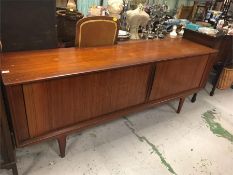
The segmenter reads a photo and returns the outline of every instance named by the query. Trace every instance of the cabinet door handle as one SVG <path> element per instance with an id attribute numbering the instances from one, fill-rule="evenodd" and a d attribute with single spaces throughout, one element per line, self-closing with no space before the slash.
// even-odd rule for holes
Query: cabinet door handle
<path id="1" fill-rule="evenodd" d="M 156 78 L 156 63 L 154 63 L 151 65 L 151 69 L 148 81 L 148 86 L 146 98 L 146 101 L 148 101 L 153 87 L 153 84 Z"/>

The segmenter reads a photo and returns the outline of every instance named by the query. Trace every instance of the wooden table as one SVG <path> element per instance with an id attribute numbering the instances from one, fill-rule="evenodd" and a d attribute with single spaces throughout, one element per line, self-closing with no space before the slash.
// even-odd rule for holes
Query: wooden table
<path id="1" fill-rule="evenodd" d="M 185 97 L 198 91 L 205 86 L 210 69 L 215 59 L 217 51 L 202 45 L 183 39 L 171 40 L 149 41 L 143 41 L 96 48 L 72 48 L 37 51 L 6 53 L 2 55 L 2 74 L 8 101 L 15 137 L 17 147 L 21 147 L 53 138 L 57 138 L 60 148 L 61 157 L 65 157 L 65 148 L 67 135 L 95 125 L 100 124 L 136 111 L 153 106 L 159 103 L 165 102 L 174 99 L 180 99 L 179 106 L 177 112 L 179 113 L 183 104 Z"/>

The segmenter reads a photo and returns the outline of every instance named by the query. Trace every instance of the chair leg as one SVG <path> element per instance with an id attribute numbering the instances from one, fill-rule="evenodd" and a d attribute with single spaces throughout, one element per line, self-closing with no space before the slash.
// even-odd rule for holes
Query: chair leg
<path id="1" fill-rule="evenodd" d="M 191 101 L 193 103 L 195 103 L 197 95 L 197 93 L 195 93 L 192 98 Z"/>
<path id="2" fill-rule="evenodd" d="M 66 137 L 68 136 L 65 135 L 61 135 L 63 136 L 59 136 L 57 139 L 59 146 L 60 154 L 61 158 L 64 158 L 65 156 L 66 142 Z"/>
<path id="3" fill-rule="evenodd" d="M 181 97 L 183 98 L 180 98 L 179 105 L 177 111 L 177 113 L 180 113 L 181 110 L 185 100 L 185 97 Z"/>

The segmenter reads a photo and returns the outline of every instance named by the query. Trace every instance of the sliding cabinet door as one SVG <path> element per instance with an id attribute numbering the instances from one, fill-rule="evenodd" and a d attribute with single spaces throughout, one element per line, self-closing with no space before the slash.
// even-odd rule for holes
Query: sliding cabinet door
<path id="1" fill-rule="evenodd" d="M 202 56 L 186 58 L 168 61 L 161 62 L 156 65 L 156 71 L 152 89 L 150 96 L 150 100 L 156 100 L 167 97 L 184 92 L 185 91 L 193 89 L 200 87 L 201 82 L 203 74 L 207 64 L 208 59 L 208 55 L 204 56 Z"/>
<path id="2" fill-rule="evenodd" d="M 145 102 L 148 88 L 148 81 L 151 70 L 151 65 L 142 65 L 133 67 L 95 73 L 72 77 L 63 78 L 28 84 L 23 86 L 28 124 L 30 136 L 34 137 L 42 135 L 58 129 L 63 128 L 106 114 Z"/>

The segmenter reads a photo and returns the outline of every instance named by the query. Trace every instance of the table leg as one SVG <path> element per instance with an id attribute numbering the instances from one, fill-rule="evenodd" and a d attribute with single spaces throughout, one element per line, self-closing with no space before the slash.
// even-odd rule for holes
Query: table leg
<path id="1" fill-rule="evenodd" d="M 59 146 L 60 154 L 61 158 L 64 158 L 65 156 L 66 142 L 66 137 L 68 136 L 65 135 L 61 135 L 63 136 L 59 136 L 57 139 Z"/>
<path id="2" fill-rule="evenodd" d="M 191 100 L 192 103 L 195 103 L 197 95 L 197 93 L 193 94 L 193 96 Z"/>
<path id="3" fill-rule="evenodd" d="M 12 169 L 13 175 L 18 175 L 17 165 L 15 163 L 12 167 Z"/>
<path id="4" fill-rule="evenodd" d="M 177 113 L 180 113 L 181 110 L 185 100 L 185 97 L 181 97 L 183 98 L 180 98 L 179 105 L 177 111 Z"/>

